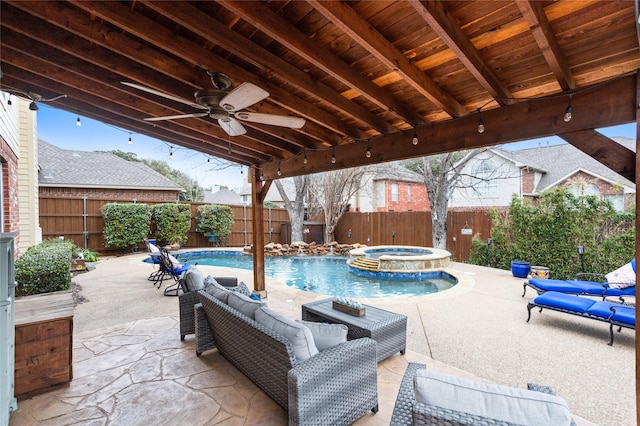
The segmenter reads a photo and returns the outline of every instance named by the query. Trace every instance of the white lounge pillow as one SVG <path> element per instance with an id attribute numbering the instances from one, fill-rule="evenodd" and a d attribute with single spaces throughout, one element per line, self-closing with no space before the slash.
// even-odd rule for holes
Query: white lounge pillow
<path id="1" fill-rule="evenodd" d="M 414 387 L 415 397 L 417 402 L 445 408 L 516 424 L 537 426 L 542 425 L 570 425 L 572 421 L 571 413 L 565 401 L 560 397 L 539 392 L 486 383 L 482 383 L 438 372 L 426 370 L 417 370 L 414 380 Z"/>
<path id="2" fill-rule="evenodd" d="M 272 310 L 265 306 L 255 312 L 255 320 L 272 331 L 287 338 L 292 346 L 293 352 L 297 360 L 302 361 L 307 359 L 318 353 L 311 331 L 307 327 Z"/>
<path id="3" fill-rule="evenodd" d="M 297 320 L 297 322 L 305 326 L 310 330 L 314 340 L 315 345 L 319 351 L 321 351 L 328 348 L 347 341 L 348 327 L 343 324 L 334 324 L 314 322 L 301 320 Z"/>
<path id="4" fill-rule="evenodd" d="M 250 318 L 255 320 L 255 311 L 264 306 L 264 303 L 260 301 L 257 301 L 237 292 L 230 291 L 228 297 L 228 305 L 233 308 Z"/>
<path id="5" fill-rule="evenodd" d="M 623 289 L 631 286 L 635 286 L 636 282 L 636 273 L 633 269 L 631 262 L 629 262 L 621 267 L 605 275 L 609 286 L 612 288 Z"/>

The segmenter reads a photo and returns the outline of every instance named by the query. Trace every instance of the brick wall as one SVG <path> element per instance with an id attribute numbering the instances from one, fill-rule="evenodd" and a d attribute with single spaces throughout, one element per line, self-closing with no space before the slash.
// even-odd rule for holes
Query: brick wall
<path id="1" fill-rule="evenodd" d="M 395 212 L 418 211 L 429 211 L 430 208 L 426 186 L 423 184 L 404 182 L 385 181 L 386 205 L 377 209 L 377 211 L 384 212 L 394 211 Z M 398 201 L 392 201 L 392 188 L 393 184 L 398 184 Z M 410 192 L 410 199 L 409 196 L 409 190 Z"/>
<path id="2" fill-rule="evenodd" d="M 530 170 L 526 168 L 521 168 L 521 194 L 529 194 L 533 193 L 534 189 L 535 179 L 535 172 Z"/>
<path id="3" fill-rule="evenodd" d="M 84 197 L 105 199 L 120 200 L 124 202 L 130 202 L 135 199 L 138 202 L 175 202 L 177 197 L 177 191 L 145 190 L 134 190 L 91 188 L 73 188 L 51 187 L 41 187 L 39 189 L 40 196 L 55 196 L 63 198 L 80 198 Z"/>
<path id="4" fill-rule="evenodd" d="M 4 139 L 0 137 L 0 162 L 2 162 L 2 190 L 4 225 L 2 232 L 19 232 L 18 188 L 18 160 L 16 156 Z M 16 240 L 16 247 L 18 245 Z"/>

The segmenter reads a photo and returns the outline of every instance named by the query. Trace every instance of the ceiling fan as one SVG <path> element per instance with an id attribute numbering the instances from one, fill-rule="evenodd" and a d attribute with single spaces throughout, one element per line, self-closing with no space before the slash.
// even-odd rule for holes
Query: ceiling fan
<path id="1" fill-rule="evenodd" d="M 159 117 L 145 118 L 144 121 L 157 121 L 187 118 L 210 117 L 217 120 L 222 129 L 231 136 L 236 136 L 245 134 L 247 130 L 238 120 L 263 124 L 273 125 L 291 128 L 301 128 L 306 123 L 303 118 L 289 116 L 249 112 L 242 110 L 269 97 L 269 93 L 263 89 L 251 83 L 246 82 L 241 84 L 232 90 L 228 91 L 232 84 L 231 79 L 223 73 L 207 71 L 215 89 L 205 88 L 194 93 L 195 103 L 174 96 L 136 83 L 122 82 L 122 84 L 153 94 L 188 105 L 204 111 L 194 113 Z"/>
<path id="2" fill-rule="evenodd" d="M 28 91 L 27 92 L 19 90 L 9 90 L 9 94 L 31 101 L 29 105 L 29 110 L 34 111 L 38 111 L 39 107 L 38 108 L 37 102 L 49 102 L 57 100 L 62 98 L 66 98 L 67 96 L 66 94 L 62 94 L 49 98 L 44 98 L 39 94 L 34 92 Z M 11 106 L 11 102 L 10 98 L 8 102 Z"/>

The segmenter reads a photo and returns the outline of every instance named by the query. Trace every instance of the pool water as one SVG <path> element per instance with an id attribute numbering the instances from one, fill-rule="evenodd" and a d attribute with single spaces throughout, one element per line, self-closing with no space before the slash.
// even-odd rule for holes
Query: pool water
<path id="1" fill-rule="evenodd" d="M 328 255 L 324 256 L 308 256 L 269 257 L 265 257 L 265 274 L 269 277 L 277 280 L 291 287 L 306 291 L 333 296 L 341 296 L 351 298 L 376 298 L 423 295 L 445 290 L 457 284 L 457 279 L 451 275 L 443 272 L 435 271 L 429 274 L 427 278 L 415 279 L 385 279 L 376 277 L 362 276 L 350 272 L 345 257 Z M 248 270 L 253 270 L 252 256 L 244 256 L 237 252 L 211 252 L 192 252 L 181 255 L 179 260 L 193 264 L 236 268 Z"/>

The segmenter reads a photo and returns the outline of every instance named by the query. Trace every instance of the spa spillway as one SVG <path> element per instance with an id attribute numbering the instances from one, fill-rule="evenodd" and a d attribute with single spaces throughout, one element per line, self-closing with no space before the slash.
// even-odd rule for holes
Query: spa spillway
<path id="1" fill-rule="evenodd" d="M 411 246 L 372 246 L 355 249 L 350 252 L 348 263 L 350 272 L 363 275 L 377 275 L 381 277 L 403 279 L 430 278 L 449 266 L 450 252 L 440 249 Z"/>

